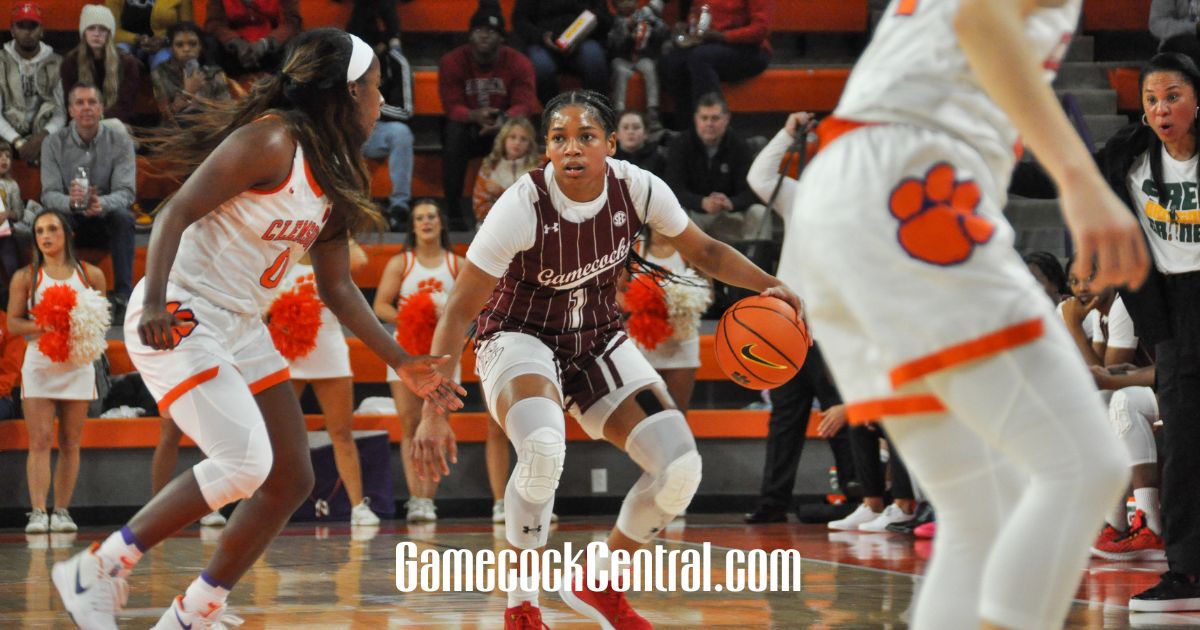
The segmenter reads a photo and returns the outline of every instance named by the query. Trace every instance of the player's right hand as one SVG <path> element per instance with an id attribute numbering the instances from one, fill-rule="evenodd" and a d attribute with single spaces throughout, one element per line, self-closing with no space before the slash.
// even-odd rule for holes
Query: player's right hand
<path id="1" fill-rule="evenodd" d="M 184 324 L 163 306 L 145 306 L 138 327 L 139 338 L 142 344 L 157 350 L 172 350 L 177 343 L 174 331 L 178 328 L 182 328 Z"/>
<path id="2" fill-rule="evenodd" d="M 1096 265 L 1093 283 L 1093 291 L 1108 287 L 1123 287 L 1138 288 L 1146 278 L 1150 262 L 1142 230 L 1135 217 L 1116 196 L 1104 180 L 1097 176 L 1083 178 L 1082 182 L 1060 185 L 1061 204 L 1064 217 L 1074 242 L 1077 254 L 1072 273 L 1081 278 L 1092 276 L 1092 263 Z"/>
<path id="3" fill-rule="evenodd" d="M 464 405 L 459 396 L 466 396 L 466 390 L 460 385 L 442 374 L 437 368 L 450 360 L 449 355 L 441 356 L 422 355 L 405 357 L 395 369 L 402 382 L 418 396 L 445 412 L 461 409 Z"/>
<path id="4" fill-rule="evenodd" d="M 412 439 L 412 462 L 419 479 L 437 482 L 444 476 L 450 475 L 449 463 L 457 464 L 457 451 L 456 440 L 445 413 L 427 401 L 423 406 L 421 420 Z"/>

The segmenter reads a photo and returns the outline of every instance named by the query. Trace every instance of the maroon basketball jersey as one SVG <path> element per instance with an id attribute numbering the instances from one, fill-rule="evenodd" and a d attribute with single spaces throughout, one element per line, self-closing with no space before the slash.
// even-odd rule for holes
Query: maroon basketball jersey
<path id="1" fill-rule="evenodd" d="M 588 376 L 597 359 L 606 357 L 624 337 L 616 285 L 642 223 L 635 210 L 626 183 L 607 169 L 607 201 L 594 217 L 578 224 L 563 219 L 550 201 L 543 168 L 530 172 L 538 197 L 534 210 L 537 218 L 535 244 L 514 258 L 477 320 L 477 351 L 481 343 L 500 331 L 521 332 L 538 338 L 554 351 L 567 405 L 578 404 L 582 411 L 608 392 L 603 380 Z"/>

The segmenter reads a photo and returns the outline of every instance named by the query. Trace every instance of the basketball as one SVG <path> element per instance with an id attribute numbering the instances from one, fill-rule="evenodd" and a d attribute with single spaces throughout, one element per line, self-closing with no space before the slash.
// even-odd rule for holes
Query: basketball
<path id="1" fill-rule="evenodd" d="M 809 334 L 803 322 L 797 320 L 795 309 L 782 300 L 774 297 L 752 296 L 738 301 L 725 312 L 718 324 L 714 340 L 716 359 L 721 369 L 730 379 L 746 388 L 758 390 L 772 389 L 789 381 L 798 371 L 803 364 L 809 348 Z"/>

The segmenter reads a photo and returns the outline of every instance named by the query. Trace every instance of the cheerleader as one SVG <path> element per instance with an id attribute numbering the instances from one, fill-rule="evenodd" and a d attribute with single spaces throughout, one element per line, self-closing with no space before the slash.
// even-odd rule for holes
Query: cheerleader
<path id="1" fill-rule="evenodd" d="M 33 264 L 18 271 L 11 282 L 8 310 L 8 328 L 12 335 L 25 335 L 28 342 L 21 372 L 23 406 L 29 435 L 29 449 L 27 459 L 27 479 L 32 509 L 25 531 L 33 534 L 78 531 L 67 510 L 79 471 L 80 441 L 89 402 L 96 399 L 94 366 L 53 361 L 42 352 L 36 342 L 44 330 L 30 318 L 29 312 L 51 286 L 69 286 L 78 292 L 88 288 L 106 292 L 106 280 L 101 270 L 76 258 L 72 249 L 73 233 L 69 221 L 58 211 L 42 210 L 33 222 L 35 244 Z M 56 415 L 60 421 L 58 432 L 59 448 L 58 465 L 53 475 L 54 511 L 47 514 L 47 497 L 51 480 L 50 452 L 53 440 L 53 423 Z"/>
<path id="2" fill-rule="evenodd" d="M 691 326 L 682 337 L 676 334 L 660 342 L 652 349 L 647 348 L 642 342 L 634 338 L 637 347 L 666 383 L 668 392 L 681 412 L 686 416 L 695 383 L 697 369 L 700 365 L 700 343 L 698 326 Z M 690 268 L 673 244 L 665 238 L 654 238 L 654 232 L 647 232 L 645 239 L 639 242 L 638 252 L 647 261 L 657 265 L 678 276 L 689 272 Z M 711 288 L 690 287 L 683 284 L 682 290 L 690 293 L 695 303 L 694 318 L 698 322 L 700 314 L 712 302 Z M 666 288 L 668 309 L 672 310 L 672 296 L 684 296 L 674 292 L 670 284 Z M 696 296 L 697 291 L 705 293 L 704 297 Z"/>
<path id="3" fill-rule="evenodd" d="M 309 384 L 319 402 L 333 447 L 336 469 L 344 485 L 352 507 L 350 520 L 352 526 L 377 526 L 381 522 L 370 508 L 370 499 L 364 496 L 360 461 L 353 437 L 353 373 L 350 366 L 349 351 L 341 324 L 327 306 L 322 304 L 314 348 L 302 356 L 284 356 L 288 361 L 294 389 L 298 399 Z M 315 275 L 309 255 L 305 255 L 288 272 L 281 286 L 283 293 L 306 285 L 312 286 L 315 295 Z M 351 269 L 359 267 L 367 262 L 366 254 L 356 242 L 350 241 Z"/>
<path id="4" fill-rule="evenodd" d="M 406 240 L 406 250 L 390 259 L 382 275 L 374 302 L 375 313 L 383 322 L 396 323 L 405 299 L 423 290 L 440 301 L 453 287 L 462 259 L 451 251 L 446 215 L 440 201 L 432 198 L 424 198 L 416 201 L 410 214 Z M 433 501 L 438 482 L 420 479 L 412 465 L 412 438 L 419 420 L 422 401 L 401 384 L 393 370 L 388 370 L 387 379 L 396 408 L 404 429 L 401 450 L 403 468 L 410 498 L 406 504 L 408 522 L 436 522 L 436 508 Z M 489 481 L 494 498 L 493 519 L 503 523 L 503 496 L 509 463 L 507 445 L 502 432 L 489 422 L 486 452 Z M 433 330 L 432 326 L 424 335 L 431 340 Z"/>

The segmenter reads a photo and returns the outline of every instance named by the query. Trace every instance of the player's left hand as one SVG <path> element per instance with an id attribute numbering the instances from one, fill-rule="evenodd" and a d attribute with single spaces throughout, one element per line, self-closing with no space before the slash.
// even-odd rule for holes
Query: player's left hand
<path id="1" fill-rule="evenodd" d="M 439 409 L 446 412 L 460 409 L 464 406 L 459 396 L 466 396 L 466 389 L 445 376 L 436 368 L 450 360 L 449 355 L 437 357 L 428 355 L 410 356 L 404 358 L 399 365 L 394 366 L 402 382 L 414 393 Z"/>
<path id="2" fill-rule="evenodd" d="M 802 299 L 783 283 L 770 287 L 759 294 L 764 297 L 774 297 L 782 300 L 786 302 L 795 309 L 798 321 L 806 321 L 806 316 Z"/>

